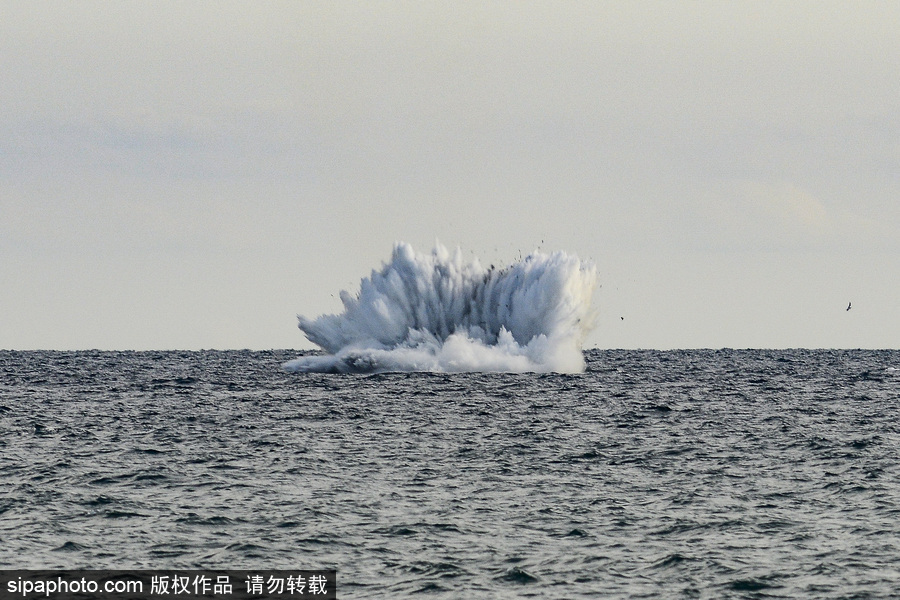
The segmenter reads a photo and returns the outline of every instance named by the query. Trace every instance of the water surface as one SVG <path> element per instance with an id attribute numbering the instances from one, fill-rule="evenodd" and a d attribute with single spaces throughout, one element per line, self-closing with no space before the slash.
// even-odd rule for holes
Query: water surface
<path id="1" fill-rule="evenodd" d="M 343 375 L 283 373 L 279 365 L 297 356 L 294 351 L 110 352 L 0 352 L 0 568 L 306 568 L 337 568 L 340 598 L 891 598 L 900 591 L 900 440 L 897 423 L 900 352 L 892 351 L 589 351 L 585 374 L 407 374 Z"/>

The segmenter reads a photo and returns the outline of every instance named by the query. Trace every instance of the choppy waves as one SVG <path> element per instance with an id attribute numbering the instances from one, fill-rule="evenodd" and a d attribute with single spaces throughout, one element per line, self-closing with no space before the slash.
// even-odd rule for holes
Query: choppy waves
<path id="1" fill-rule="evenodd" d="M 0 352 L 0 568 L 337 569 L 339 598 L 538 598 L 549 600 L 660 598 L 784 598 L 799 599 L 896 598 L 900 583 L 900 429 L 897 418 L 899 351 L 589 351 L 584 374 L 394 373 L 349 376 L 311 373 L 300 378 L 278 367 L 294 355 L 292 351 L 114 352 Z"/>

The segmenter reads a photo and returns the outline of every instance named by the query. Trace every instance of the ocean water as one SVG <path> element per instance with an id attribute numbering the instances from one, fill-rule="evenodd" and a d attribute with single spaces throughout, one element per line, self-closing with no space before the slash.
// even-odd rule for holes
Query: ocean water
<path id="1" fill-rule="evenodd" d="M 293 351 L 109 352 L 0 352 L 0 568 L 338 569 L 338 598 L 894 598 L 900 595 L 900 443 L 897 420 L 900 386 L 900 351 L 591 351 L 583 373 L 415 373 L 337 374 L 284 372 L 281 364 L 298 357 Z"/>

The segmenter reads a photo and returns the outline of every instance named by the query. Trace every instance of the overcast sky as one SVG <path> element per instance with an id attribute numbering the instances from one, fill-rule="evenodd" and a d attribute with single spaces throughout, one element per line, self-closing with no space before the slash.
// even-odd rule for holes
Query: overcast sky
<path id="1" fill-rule="evenodd" d="M 88 349 L 309 348 L 294 317 L 341 311 L 338 291 L 357 291 L 359 280 L 388 259 L 394 242 L 402 239 L 427 252 L 437 239 L 489 263 L 507 263 L 535 248 L 569 251 L 596 263 L 602 285 L 595 298 L 601 317 L 588 348 L 793 347 L 897 348 L 900 343 L 900 8 L 897 2 L 318 2 L 0 2 L 0 349 Z"/>

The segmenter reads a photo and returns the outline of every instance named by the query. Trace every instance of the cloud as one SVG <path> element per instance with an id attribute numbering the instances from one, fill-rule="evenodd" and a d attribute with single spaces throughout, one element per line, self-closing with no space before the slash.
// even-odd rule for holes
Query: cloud
<path id="1" fill-rule="evenodd" d="M 752 213 L 757 212 L 755 221 L 781 231 L 786 235 L 809 239 L 819 239 L 829 236 L 834 232 L 835 224 L 834 218 L 822 203 L 807 191 L 793 184 L 786 182 L 767 183 L 757 182 L 746 182 L 736 190 L 738 202 L 742 204 L 742 210 Z"/>
<path id="2" fill-rule="evenodd" d="M 297 263 L 263 284 L 274 288 L 301 281 L 286 311 L 309 310 L 335 283 L 352 285 L 398 238 L 426 245 L 436 237 L 505 260 L 545 239 L 555 247 L 620 264 L 629 277 L 679 252 L 728 261 L 740 249 L 749 263 L 767 252 L 774 270 L 787 268 L 777 252 L 828 251 L 837 256 L 847 247 L 888 249 L 897 256 L 900 81 L 896 76 L 900 56 L 898 4 L 829 2 L 692 4 L 647 2 L 484 3 L 132 2 L 0 2 L 0 68 L 7 82 L 0 96 L 0 245 L 41 274 L 55 258 L 92 248 L 98 284 L 115 291 L 124 277 L 151 284 L 138 270 L 97 267 L 107 261 L 171 260 L 189 270 L 198 265 L 227 272 L 236 259 L 260 274 L 283 257 Z M 31 260 L 35 248 L 45 248 L 45 262 Z M 158 270 L 158 288 L 168 288 L 163 269 Z M 327 247 L 330 261 L 313 260 Z M 253 314 L 241 322 L 251 333 Z"/>
<path id="3" fill-rule="evenodd" d="M 705 233 L 697 243 L 719 248 L 763 251 L 784 250 L 792 251 L 814 249 L 822 250 L 875 249 L 885 244 L 893 244 L 894 237 L 887 226 L 859 211 L 846 201 L 834 203 L 825 202 L 807 189 L 789 181 L 731 180 L 709 185 L 696 205 Z"/>

